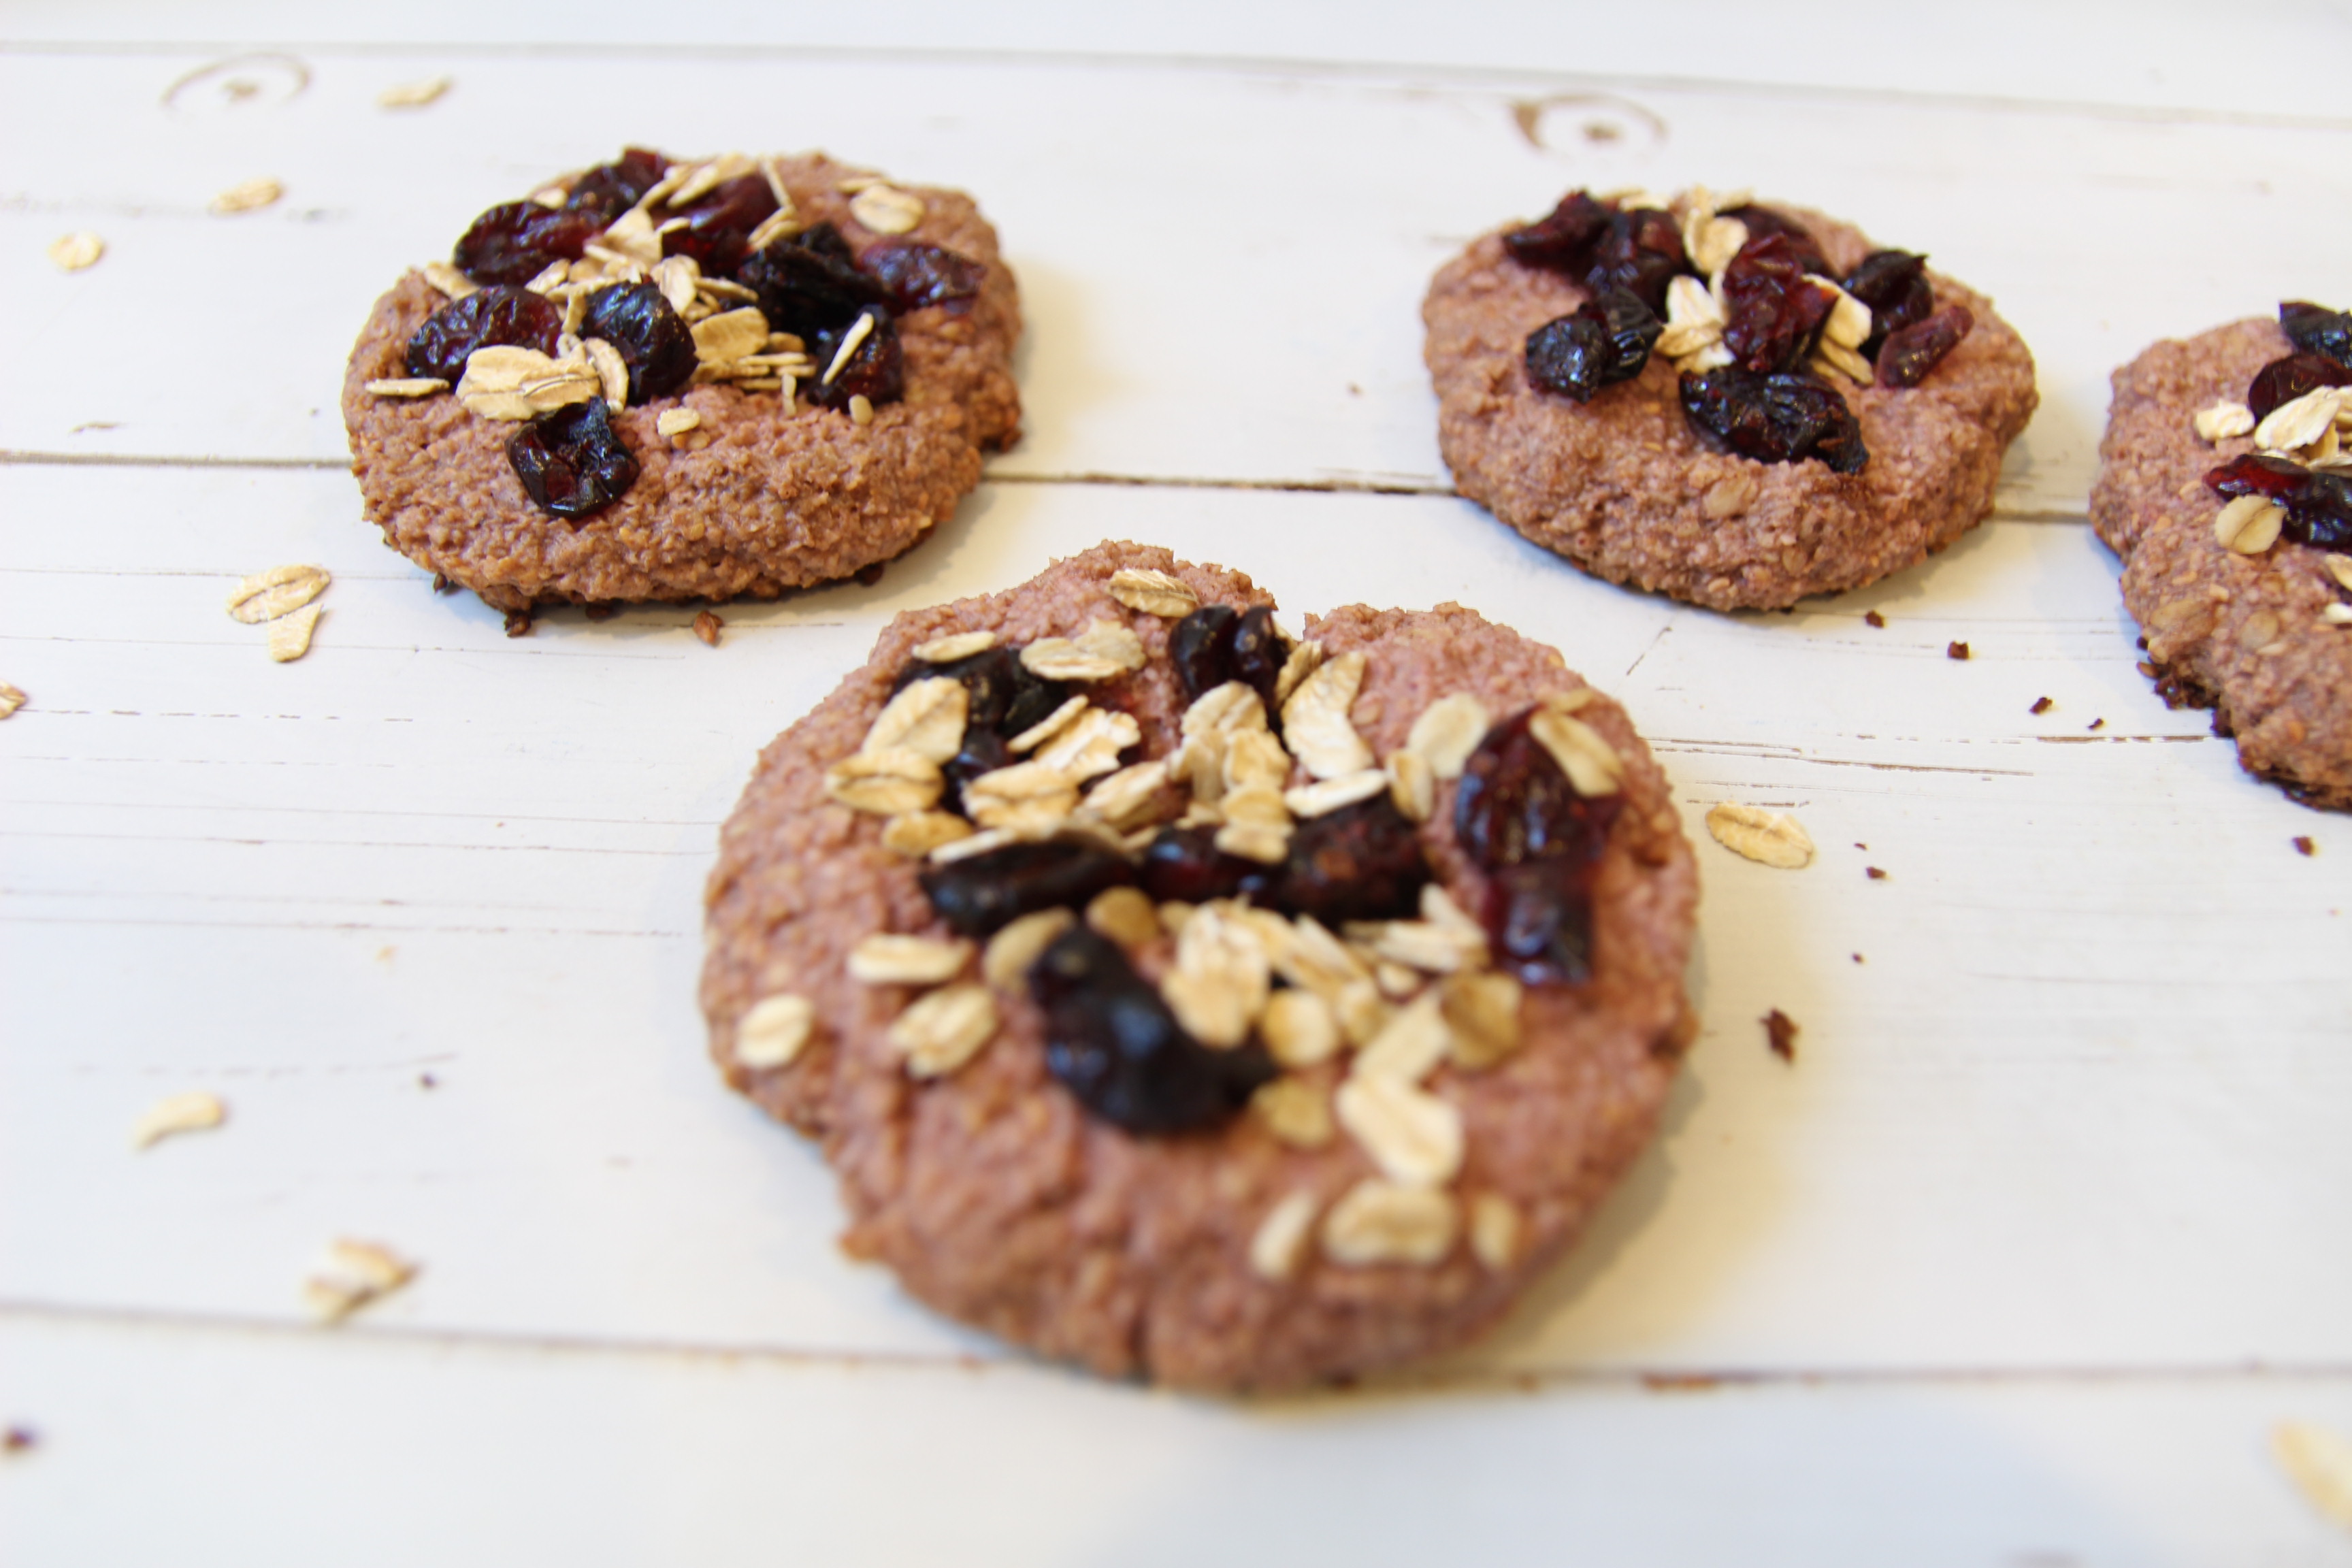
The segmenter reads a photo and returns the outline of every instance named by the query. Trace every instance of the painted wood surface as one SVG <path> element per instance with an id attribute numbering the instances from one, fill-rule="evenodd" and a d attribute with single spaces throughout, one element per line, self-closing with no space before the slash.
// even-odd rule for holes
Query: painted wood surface
<path id="1" fill-rule="evenodd" d="M 630 24 L 592 7 L 572 48 L 505 48 L 509 16 L 295 26 L 268 7 L 200 13 L 210 27 L 16 6 L 0 47 L 0 675 L 32 697 L 0 735 L 0 1415 L 41 1438 L 0 1464 L 0 1529 L 24 1561 L 748 1561 L 789 1538 L 810 1562 L 1075 1563 L 1458 1556 L 1663 1562 L 2332 1563 L 2352 1557 L 2264 1456 L 2276 1420 L 2352 1423 L 2352 833 L 2241 774 L 2231 746 L 2149 692 L 2106 554 L 2080 522 L 2111 367 L 2143 343 L 2305 293 L 2343 300 L 2352 122 L 2322 104 L 2181 86 L 2203 35 L 2171 13 L 2066 91 L 1973 43 L 1933 51 L 1906 92 L 1868 92 L 1785 46 L 1669 74 L 1638 69 L 1605 29 L 1581 63 L 1548 30 L 1515 52 L 1486 12 L 1442 48 L 1382 10 L 1319 52 L 1296 21 L 1202 11 L 1166 36 L 1025 12 L 998 53 L 935 16 L 937 47 L 624 51 L 590 46 Z M 895 611 L 1018 583 L 1058 555 L 1121 536 L 1247 569 L 1300 612 L 1457 600 L 1549 643 L 1627 706 L 1664 758 L 1702 858 L 1701 1036 L 1664 1131 L 1578 1255 L 1490 1344 L 1376 1393 L 1272 1405 L 1169 1400 L 1036 1367 L 926 1313 L 836 1252 L 831 1180 L 813 1153 L 717 1084 L 692 1005 L 702 875 L 756 748 L 831 689 Z M 1024 286 L 1026 437 L 940 535 L 867 585 L 730 607 L 715 649 L 674 609 L 549 616 L 520 641 L 470 597 L 440 598 L 359 521 L 333 401 L 347 342 L 373 295 L 487 203 L 606 153 L 619 133 L 687 149 L 812 145 L 979 194 Z M 1427 272 L 1474 232 L 1579 184 L 1698 180 L 1811 201 L 1990 291 L 2037 350 L 2044 406 L 2009 466 L 1997 521 L 1930 565 L 1790 616 L 1718 616 L 1592 583 L 1444 492 L 1415 313 Z M 339 1331 L 305 1327 L 295 1286 L 333 1235 L 376 1236 L 425 1263 L 418 1281 Z M 335 573 L 312 654 L 281 667 L 220 605 L 236 576 L 289 560 Z M 1796 811 L 1823 851 L 1800 874 L 1735 859 L 1699 824 L 1725 798 Z M 132 1155 L 129 1123 L 154 1098 L 198 1088 L 228 1100 L 228 1126 Z M 234 219 L 203 212 L 214 191 L 259 173 L 286 180 L 280 206 Z M 427 110 L 378 110 L 381 87 L 446 69 L 457 86 Z M 110 242 L 98 268 L 61 275 L 42 248 L 80 226 Z M 1803 1026 L 1793 1065 L 1771 1057 L 1757 1020 L 1778 1006 Z"/>

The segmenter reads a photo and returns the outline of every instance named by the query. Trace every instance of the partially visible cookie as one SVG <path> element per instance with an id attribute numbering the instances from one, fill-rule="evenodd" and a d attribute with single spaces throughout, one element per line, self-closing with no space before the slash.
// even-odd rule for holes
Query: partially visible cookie
<path id="1" fill-rule="evenodd" d="M 891 559 L 948 518 L 981 476 L 981 454 L 1017 439 L 1020 410 L 1010 360 L 1021 326 L 1016 290 L 991 226 L 961 192 L 890 184 L 821 154 L 755 160 L 738 154 L 679 164 L 637 149 L 479 216 L 449 262 L 411 271 L 379 300 L 349 361 L 342 406 L 367 517 L 404 555 L 496 607 L 775 595 Z"/>
<path id="2" fill-rule="evenodd" d="M 1797 207 L 1769 207 L 1698 189 L 1670 199 L 1638 193 L 1602 202 L 1575 191 L 1538 224 L 1486 234 L 1436 273 L 1424 304 L 1425 355 L 1440 401 L 1440 444 L 1461 492 L 1530 539 L 1598 576 L 1718 609 L 1778 606 L 1873 582 L 1941 550 L 1988 513 L 2003 454 L 2036 406 L 2032 359 L 1986 300 L 1906 252 L 1879 250 L 1855 227 Z"/>
<path id="3" fill-rule="evenodd" d="M 1366 1371 L 1458 1344 L 1491 1325 L 1569 1247 L 1650 1135 L 1696 1023 L 1682 989 L 1697 899 L 1695 865 L 1661 772 L 1622 712 L 1542 647 L 1464 610 L 1336 610 L 1291 644 L 1246 576 L 1124 542 L 1096 547 L 1012 591 L 899 616 L 864 668 L 768 748 L 723 834 L 708 895 L 709 954 L 700 998 L 729 1083 L 823 1142 L 842 1180 L 853 1253 L 887 1262 L 918 1298 L 1013 1342 L 1112 1374 L 1204 1388 L 1278 1387 Z"/>
<path id="4" fill-rule="evenodd" d="M 2352 426 L 2352 366 L 2293 342 L 2277 321 L 2249 318 L 2183 341 L 2159 341 L 2117 372 L 2089 515 L 2099 534 L 2122 558 L 2125 604 L 2143 631 L 2148 669 L 2168 703 L 2212 708 L 2214 732 L 2236 737 L 2242 766 L 2312 806 L 2352 809 L 2352 467 L 2340 449 Z M 2284 375 L 2268 368 L 2301 355 L 2315 360 Z M 2352 322 L 2332 339 L 2352 358 Z"/>

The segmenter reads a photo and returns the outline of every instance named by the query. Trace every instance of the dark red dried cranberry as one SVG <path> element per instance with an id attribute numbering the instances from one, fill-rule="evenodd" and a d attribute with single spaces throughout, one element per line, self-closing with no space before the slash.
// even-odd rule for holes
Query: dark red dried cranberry
<path id="1" fill-rule="evenodd" d="M 1580 188 L 1565 195 L 1547 217 L 1502 236 L 1507 251 L 1522 264 L 1550 268 L 1580 278 L 1591 265 L 1592 247 L 1616 215 L 1613 208 L 1595 200 Z"/>
<path id="2" fill-rule="evenodd" d="M 464 375 L 467 356 L 478 347 L 502 345 L 524 346 L 551 356 L 556 353 L 563 320 L 562 310 L 545 298 L 515 285 L 492 285 L 446 304 L 418 327 L 406 346 L 405 363 L 410 377 L 437 377 L 454 384 Z"/>
<path id="3" fill-rule="evenodd" d="M 1832 298 L 1810 280 L 1795 241 L 1784 234 L 1751 239 L 1725 268 L 1721 285 L 1728 313 L 1723 342 L 1741 369 L 1766 374 L 1797 368 L 1804 363 L 1817 332 L 1832 309 Z"/>
<path id="4" fill-rule="evenodd" d="M 1561 860 L 1543 859 L 1504 868 L 1490 876 L 1481 916 L 1495 944 L 1497 964 L 1527 984 L 1580 984 L 1591 977 L 1592 918 L 1589 874 Z"/>
<path id="5" fill-rule="evenodd" d="M 946 664 L 910 659 L 894 678 L 893 694 L 918 679 L 937 677 L 957 679 L 967 691 L 967 729 L 987 729 L 1009 740 L 1043 720 L 1066 700 L 1071 689 L 1065 683 L 1044 680 L 1021 665 L 1015 649 L 999 647 Z"/>
<path id="6" fill-rule="evenodd" d="M 1466 761 L 1457 790 L 1454 813 L 1457 837 L 1474 862 L 1487 871 L 1536 859 L 1563 859 L 1581 866 L 1597 858 L 1622 802 L 1618 795 L 1588 798 L 1579 795 L 1558 763 L 1531 732 L 1536 709 L 1530 708 L 1493 725 Z"/>
<path id="7" fill-rule="evenodd" d="M 1277 1070 L 1262 1048 L 1251 1044 L 1227 1050 L 1206 1047 L 1183 1030 L 1155 988 L 1139 976 L 1118 946 L 1080 924 L 1057 937 L 1031 967 L 1030 992 L 1046 1016 L 1046 1068 L 1091 1113 L 1131 1132 L 1173 1133 L 1216 1125 L 1233 1118 Z"/>
<path id="8" fill-rule="evenodd" d="M 668 162 L 657 152 L 635 147 L 625 148 L 618 160 L 589 169 L 571 189 L 566 205 L 598 212 L 607 224 L 635 205 L 664 177 Z"/>
<path id="9" fill-rule="evenodd" d="M 884 303 L 888 293 L 880 282 L 859 272 L 837 230 L 822 223 L 798 236 L 778 241 L 740 264 L 737 279 L 758 292 L 760 307 L 774 331 L 794 333 L 809 343 L 824 333 L 845 328 L 867 306 Z"/>
<path id="10" fill-rule="evenodd" d="M 1688 422 L 1707 445 L 1762 462 L 1794 462 L 1811 457 L 1839 473 L 1859 473 L 1869 461 L 1859 422 L 1837 391 L 1817 378 L 1802 374 L 1758 375 L 1737 367 L 1725 367 L 1681 377 L 1681 401 Z"/>
<path id="11" fill-rule="evenodd" d="M 452 260 L 476 283 L 528 283 L 552 261 L 579 259 L 587 243 L 607 226 L 595 211 L 585 209 L 550 209 L 527 201 L 497 205 L 479 215 L 456 246 Z"/>
<path id="12" fill-rule="evenodd" d="M 2307 469 L 2287 459 L 2247 453 L 2208 472 L 2204 482 L 2225 497 L 2259 494 L 2287 509 L 2281 532 L 2291 541 L 2334 552 L 2352 552 L 2352 481 L 2336 473 Z"/>
<path id="13" fill-rule="evenodd" d="M 1807 272 L 1828 278 L 1835 275 L 1809 230 L 1776 210 L 1751 203 L 1722 211 L 1718 216 L 1739 220 L 1747 229 L 1750 243 L 1761 237 L 1782 237 L 1790 242 L 1791 251 Z"/>
<path id="14" fill-rule="evenodd" d="M 642 282 L 604 288 L 591 296 L 581 335 L 602 339 L 614 347 L 629 371 L 628 401 L 633 406 L 677 391 L 690 380 L 698 362 L 691 331 L 655 284 Z"/>
<path id="15" fill-rule="evenodd" d="M 1916 386 L 1973 330 L 1974 317 L 1967 307 L 1955 303 L 1936 311 L 1924 320 L 1889 333 L 1876 358 L 1876 381 L 1881 387 L 1900 388 Z"/>
<path id="16" fill-rule="evenodd" d="M 1213 900 L 1247 896 L 1262 900 L 1278 875 L 1275 868 L 1216 849 L 1213 829 L 1171 826 L 1161 828 L 1145 853 L 1140 871 L 1140 885 L 1155 902 L 1175 901 L 1194 904 Z"/>
<path id="17" fill-rule="evenodd" d="M 891 308 L 900 313 L 977 296 L 987 273 L 984 265 L 952 250 L 923 243 L 885 239 L 869 247 L 858 259 L 859 268 L 887 289 Z"/>
<path id="18" fill-rule="evenodd" d="M 662 236 L 664 256 L 686 255 L 694 258 L 703 274 L 724 277 L 732 275 L 749 254 L 748 236 L 779 206 L 772 190 L 763 175 L 754 174 L 722 183 L 677 216 L 684 216 L 685 226 L 669 230 Z"/>
<path id="19" fill-rule="evenodd" d="M 1294 831 L 1271 903 L 1286 913 L 1310 915 L 1329 926 L 1354 920 L 1373 920 L 1408 916 L 1415 912 L 1420 889 L 1431 877 L 1414 826 L 1383 793 L 1359 804 L 1300 822 Z"/>
<path id="20" fill-rule="evenodd" d="M 638 477 L 639 465 L 610 424 L 604 399 L 593 397 L 541 416 L 521 426 L 507 443 L 509 459 L 530 499 L 544 510 L 575 522 L 604 508 L 627 491 Z"/>
<path id="21" fill-rule="evenodd" d="M 1653 312 L 1664 310 L 1666 291 L 1674 277 L 1688 268 L 1677 226 L 1670 214 L 1655 209 L 1638 209 L 1616 214 L 1596 245 L 1584 280 L 1589 290 L 1596 295 L 1621 289 L 1641 300 Z"/>
<path id="22" fill-rule="evenodd" d="M 1171 631 L 1169 643 L 1170 658 L 1188 698 L 1197 699 L 1200 695 L 1234 679 L 1232 668 L 1232 645 L 1239 614 L 1233 607 L 1220 604 L 1204 605 L 1182 618 Z"/>
<path id="23" fill-rule="evenodd" d="M 961 798 L 962 790 L 973 778 L 1013 763 L 1016 760 L 1004 737 L 993 730 L 967 723 L 959 752 L 940 767 L 948 788 L 940 805 L 958 815 L 966 815 Z"/>
<path id="24" fill-rule="evenodd" d="M 1275 695 L 1280 675 L 1292 646 L 1276 626 L 1271 607 L 1257 605 L 1243 612 L 1235 623 L 1230 645 L 1230 678 L 1256 689 L 1272 722 L 1279 724 Z"/>
<path id="25" fill-rule="evenodd" d="M 1872 310 L 1872 332 L 1858 351 L 1873 360 L 1889 333 L 1925 319 L 1935 310 L 1933 289 L 1925 273 L 1926 255 L 1888 248 L 1869 254 L 1841 284 L 1844 290 Z"/>
<path id="26" fill-rule="evenodd" d="M 853 395 L 862 395 L 876 406 L 899 400 L 904 391 L 904 355 L 898 333 L 886 309 L 872 305 L 863 313 L 873 323 L 836 373 L 833 365 L 855 328 L 821 333 L 805 342 L 809 356 L 821 369 L 818 376 L 804 384 L 803 395 L 812 405 L 833 408 L 845 407 Z"/>
<path id="27" fill-rule="evenodd" d="M 936 912 L 959 934 L 973 937 L 987 935 L 1021 915 L 1053 907 L 1081 908 L 1097 894 L 1111 887 L 1132 884 L 1136 872 L 1124 858 L 1091 845 L 1054 841 L 1016 844 L 942 865 L 926 867 L 918 877 Z"/>
<path id="28" fill-rule="evenodd" d="M 1525 351 L 1528 376 L 1537 384 L 1584 403 L 1601 387 L 1637 377 L 1646 365 L 1652 346 L 1664 327 L 1649 307 L 1628 290 L 1612 289 L 1586 301 L 1573 313 L 1548 322 L 1528 337 Z"/>
<path id="29" fill-rule="evenodd" d="M 2286 301 L 2280 304 L 2279 314 L 2283 331 L 2298 350 L 2324 356 L 2339 364 L 2352 369 L 2352 314 L 2302 301 Z"/>
<path id="30" fill-rule="evenodd" d="M 2300 352 L 2266 363 L 2253 377 L 2247 395 L 2247 405 L 2257 420 L 2263 419 L 2278 407 L 2317 388 L 2352 384 L 2352 371 L 2322 353 Z"/>

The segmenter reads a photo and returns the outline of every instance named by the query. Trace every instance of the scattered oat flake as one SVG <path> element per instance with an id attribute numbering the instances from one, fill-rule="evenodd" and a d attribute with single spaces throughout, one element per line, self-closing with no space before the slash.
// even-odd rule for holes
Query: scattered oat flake
<path id="1" fill-rule="evenodd" d="M 27 700 L 27 696 L 22 689 L 5 682 L 0 682 L 0 720 L 5 720 L 22 709 Z"/>
<path id="2" fill-rule="evenodd" d="M 243 578 L 233 587 L 226 600 L 226 610 L 236 619 L 246 624 L 257 624 L 284 616 L 316 599 L 332 581 L 323 567 L 289 563 Z"/>
<path id="3" fill-rule="evenodd" d="M 377 95 L 379 107 L 389 109 L 406 109 L 420 108 L 435 102 L 449 89 L 453 82 L 446 75 L 389 85 Z"/>
<path id="4" fill-rule="evenodd" d="M 2306 1422 L 2282 1422 L 2272 1432 L 2272 1451 L 2276 1460 L 2311 1505 L 2337 1523 L 2352 1530 L 2352 1443 L 2335 1431 Z"/>
<path id="5" fill-rule="evenodd" d="M 1776 1007 L 1769 1012 L 1762 1019 L 1769 1049 L 1783 1060 L 1792 1062 L 1795 1058 L 1795 1041 L 1800 1026 L 1780 1010 Z"/>
<path id="6" fill-rule="evenodd" d="M 263 176 L 243 182 L 219 193 L 211 201 L 209 210 L 216 216 L 226 216 L 261 209 L 275 204 L 283 195 L 283 186 L 279 181 L 272 177 Z"/>
<path id="7" fill-rule="evenodd" d="M 719 644 L 720 631 L 724 625 L 722 618 L 708 608 L 698 613 L 690 626 L 694 634 L 708 646 L 715 647 Z"/>
<path id="8" fill-rule="evenodd" d="M 379 1244 L 345 1238 L 331 1243 L 325 1260 L 304 1282 L 302 1297 L 313 1313 L 324 1322 L 335 1323 L 364 1305 L 404 1286 L 415 1276 L 419 1267 Z"/>
<path id="9" fill-rule="evenodd" d="M 2048 712 L 2054 705 L 2053 699 L 2043 696 L 2037 699 L 2029 710 L 2032 714 L 2039 715 Z"/>
<path id="10" fill-rule="evenodd" d="M 207 1130 L 220 1126 L 226 1118 L 226 1107 L 220 1100 L 210 1093 L 194 1092 L 172 1096 L 156 1102 L 142 1113 L 134 1126 L 131 1142 L 133 1149 L 143 1150 L 173 1134 Z"/>
<path id="11" fill-rule="evenodd" d="M 268 625 L 267 647 L 269 658 L 276 662 L 290 662 L 301 658 L 309 650 L 315 627 L 322 612 L 313 605 L 273 619 Z"/>
<path id="12" fill-rule="evenodd" d="M 1706 818 L 1706 827 L 1718 843 L 1748 859 L 1778 868 L 1793 869 L 1808 867 L 1816 853 L 1813 842 L 1793 816 L 1727 801 L 1709 809 Z"/>
<path id="13" fill-rule="evenodd" d="M 1966 661 L 1971 658 L 1969 643 L 1956 640 L 1948 643 L 1947 655 L 1948 658 L 1958 661 Z"/>
<path id="14" fill-rule="evenodd" d="M 47 247 L 47 258 L 60 269 L 70 272 L 85 269 L 94 265 L 104 255 L 105 246 L 100 237 L 89 231 L 77 231 L 59 237 Z"/>
<path id="15" fill-rule="evenodd" d="M 2309 858 L 2316 855 L 2316 843 L 2310 836 L 2297 836 L 2290 841 L 2300 855 Z"/>

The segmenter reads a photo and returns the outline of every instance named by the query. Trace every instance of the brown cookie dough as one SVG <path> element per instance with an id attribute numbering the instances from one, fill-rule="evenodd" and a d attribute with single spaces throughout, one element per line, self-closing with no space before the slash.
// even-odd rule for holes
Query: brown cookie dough
<path id="1" fill-rule="evenodd" d="M 1472 696 L 1497 721 L 1548 699 L 1591 729 L 1621 763 L 1622 805 L 1602 845 L 1593 890 L 1592 976 L 1580 984 L 1530 984 L 1501 1016 L 1520 1041 L 1481 1058 L 1473 1032 L 1454 1031 L 1454 1055 L 1413 1075 L 1461 1132 L 1459 1168 L 1392 1216 L 1433 1249 L 1415 1261 L 1339 1261 L 1369 1211 L 1339 1212 L 1360 1184 L 1386 1200 L 1381 1169 L 1336 1093 L 1365 1055 L 1341 1043 L 1325 1058 L 1288 1046 L 1281 1076 L 1230 1121 L 1185 1133 L 1132 1133 L 1092 1112 L 1047 1069 L 1045 1016 L 1021 983 L 992 991 L 994 1026 L 985 1044 L 953 1071 L 918 1078 L 889 1030 L 927 986 L 860 984 L 846 964 L 872 932 L 947 938 L 909 860 L 882 847 L 885 821 L 828 799 L 825 771 L 858 751 L 913 649 L 950 634 L 992 631 L 1007 646 L 1078 636 L 1096 619 L 1132 629 L 1145 658 L 1136 672 L 1081 689 L 1096 705 L 1130 715 L 1141 736 L 1127 763 L 1174 752 L 1187 700 L 1165 652 L 1177 620 L 1126 607 L 1109 590 L 1120 568 L 1171 573 L 1204 604 L 1269 604 L 1244 575 L 1114 542 L 1061 563 L 1019 589 L 899 616 L 863 668 L 766 750 L 722 837 L 707 898 L 709 953 L 700 991 L 714 1057 L 732 1086 L 824 1144 L 851 1215 L 846 1248 L 888 1264 L 919 1299 L 1019 1344 L 1111 1374 L 1205 1388 L 1276 1388 L 1363 1372 L 1458 1344 L 1486 1330 L 1573 1242 L 1650 1136 L 1696 1023 L 1682 989 L 1697 897 L 1696 867 L 1660 770 L 1620 709 L 1569 671 L 1557 653 L 1451 604 L 1425 613 L 1346 607 L 1307 625 L 1333 670 L 1351 652 L 1366 655 L 1362 685 L 1345 712 L 1371 754 L 1399 772 L 1416 721 L 1437 698 Z M 1364 1037 L 1415 1007 L 1424 1024 L 1465 982 L 1398 968 L 1355 984 L 1327 1017 L 1376 1010 L 1345 1026 Z M 1416 836 L 1435 879 L 1461 911 L 1480 910 L 1486 882 L 1455 839 L 1453 782 L 1440 782 Z M 1139 974 L 1166 987 L 1186 963 L 1146 900 L 1119 939 Z M 1140 818 L 1119 818 L 1131 851 L 1186 806 L 1185 791 L 1170 785 Z M 978 957 L 969 957 L 944 988 L 986 985 Z M 806 1043 L 776 1048 L 777 1007 Z M 1471 971 L 1491 952 L 1473 924 Z M 1273 1037 L 1264 1016 L 1245 1050 Z M 1281 989 L 1310 1014 L 1323 1004 Z"/>
<path id="2" fill-rule="evenodd" d="M 2315 807 L 2352 809 L 2352 627 L 2325 622 L 2327 607 L 2350 597 L 2329 574 L 2324 551 L 2282 539 L 2257 555 L 2237 554 L 2216 540 L 2214 524 L 2224 500 L 2203 482 L 2208 471 L 2255 447 L 2250 435 L 2207 442 L 2193 426 L 2196 414 L 2220 402 L 2242 403 L 2254 373 L 2293 349 L 2274 321 L 2251 318 L 2181 341 L 2160 341 L 2112 375 L 2113 398 L 2089 512 L 2095 529 L 2125 561 L 2121 587 L 2126 606 L 2145 634 L 2148 663 L 2168 704 L 2211 707 L 2215 733 L 2236 737 L 2242 766 Z"/>
<path id="3" fill-rule="evenodd" d="M 1440 402 L 1440 445 L 1461 492 L 1530 539 L 1598 576 L 1717 609 L 1783 607 L 1809 595 L 1845 591 L 1901 570 L 1944 548 L 1987 515 L 2004 452 L 2037 405 L 2032 358 L 2021 340 L 1980 295 L 1931 271 L 1937 305 L 1966 305 L 1975 328 L 1916 388 L 1836 384 L 1858 418 L 1871 458 L 1861 473 L 1838 475 L 1819 460 L 1764 464 L 1708 448 L 1689 426 L 1680 405 L 1677 370 L 1656 353 L 1638 378 L 1602 389 L 1583 405 L 1529 383 L 1523 348 L 1531 331 L 1582 304 L 1588 290 L 1556 271 L 1521 265 L 1507 253 L 1500 230 L 1481 237 L 1437 273 L 1424 302 L 1425 355 Z M 1842 277 L 1875 247 L 1858 229 L 1812 212 L 1774 205 L 1806 228 Z"/>
<path id="4" fill-rule="evenodd" d="M 371 395 L 369 381 L 404 377 L 408 338 L 446 300 L 422 272 L 411 271 L 378 301 L 350 358 L 341 404 L 366 514 L 394 550 L 505 611 L 538 605 L 774 596 L 896 557 L 948 518 L 980 479 L 982 454 L 1018 439 L 1020 409 L 1010 361 L 1022 325 L 1014 280 L 1000 257 L 995 234 L 969 196 L 951 190 L 905 186 L 924 204 L 919 223 L 898 238 L 946 247 L 988 268 L 977 298 L 914 310 L 896 319 L 905 358 L 905 395 L 858 426 L 848 414 L 726 384 L 698 384 L 614 416 L 611 424 L 642 468 L 634 487 L 607 508 L 575 523 L 538 509 L 525 494 L 505 451 L 517 425 L 471 415 L 449 395 L 411 400 Z M 857 251 L 884 237 L 859 224 L 840 183 L 864 173 L 818 153 L 776 161 L 799 212 L 809 223 L 831 222 Z M 674 441 L 656 431 L 660 415 L 682 407 L 699 416 L 699 426 Z"/>

